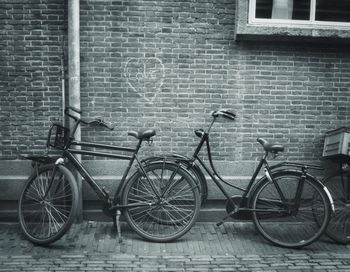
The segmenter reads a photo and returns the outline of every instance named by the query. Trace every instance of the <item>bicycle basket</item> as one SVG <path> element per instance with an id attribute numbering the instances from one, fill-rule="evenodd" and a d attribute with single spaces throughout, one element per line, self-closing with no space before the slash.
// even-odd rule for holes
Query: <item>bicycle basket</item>
<path id="1" fill-rule="evenodd" d="M 69 139 L 69 129 L 58 124 L 53 124 L 50 129 L 48 135 L 47 144 L 48 148 L 50 146 L 59 149 L 64 149 Z"/>

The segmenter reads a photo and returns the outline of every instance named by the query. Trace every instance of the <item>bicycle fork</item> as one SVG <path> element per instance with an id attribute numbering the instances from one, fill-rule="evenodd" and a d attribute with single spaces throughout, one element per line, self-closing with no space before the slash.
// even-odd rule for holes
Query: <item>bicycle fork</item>
<path id="1" fill-rule="evenodd" d="M 64 160 L 63 158 L 59 158 L 55 163 L 52 174 L 52 177 L 50 179 L 46 189 L 43 196 L 43 201 L 45 201 L 52 186 L 54 181 L 58 166 L 64 162 Z M 36 166 L 37 176 L 39 176 L 38 170 L 38 166 Z"/>

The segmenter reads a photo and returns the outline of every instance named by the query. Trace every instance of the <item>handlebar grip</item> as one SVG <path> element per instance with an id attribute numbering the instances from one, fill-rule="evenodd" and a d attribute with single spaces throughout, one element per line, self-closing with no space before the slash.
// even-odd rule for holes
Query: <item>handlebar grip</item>
<path id="1" fill-rule="evenodd" d="M 71 106 L 65 108 L 65 114 L 76 121 L 86 125 L 97 125 L 102 126 L 110 130 L 114 130 L 115 126 L 116 126 L 115 124 L 111 125 L 107 124 L 107 123 L 100 119 L 96 119 L 90 122 L 89 122 L 78 117 L 70 113 L 70 110 L 76 113 L 81 115 L 82 113 L 83 112 L 79 109 Z"/>
<path id="2" fill-rule="evenodd" d="M 108 124 L 102 120 L 100 120 L 100 124 L 99 125 L 104 127 L 110 130 L 114 130 L 114 129 L 116 125 L 115 124 L 111 125 Z"/>
<path id="3" fill-rule="evenodd" d="M 88 123 L 90 125 L 95 125 L 95 124 L 106 128 L 110 130 L 114 130 L 114 129 L 116 125 L 114 124 L 115 125 L 110 125 L 105 122 L 104 121 L 100 119 L 95 119 L 97 120 L 94 120 Z"/>
<path id="4" fill-rule="evenodd" d="M 218 115 L 217 111 L 212 111 L 211 114 L 211 116 L 215 117 L 219 116 Z"/>
<path id="5" fill-rule="evenodd" d="M 220 116 L 224 117 L 233 121 L 234 119 L 235 121 L 236 115 L 236 114 L 229 110 L 224 109 L 220 109 L 222 110 L 214 111 L 210 114 L 214 117 L 216 117 Z"/>

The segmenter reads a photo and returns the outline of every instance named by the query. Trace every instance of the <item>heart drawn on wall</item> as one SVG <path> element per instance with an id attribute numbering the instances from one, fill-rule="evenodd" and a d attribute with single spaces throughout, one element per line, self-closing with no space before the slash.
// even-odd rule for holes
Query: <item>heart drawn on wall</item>
<path id="1" fill-rule="evenodd" d="M 137 93 L 147 101 L 152 102 L 160 91 L 162 85 L 164 80 L 164 66 L 161 60 L 155 57 L 149 58 L 132 58 L 128 60 L 125 66 L 124 72 L 124 76 L 126 77 L 128 82 L 135 92 Z"/>

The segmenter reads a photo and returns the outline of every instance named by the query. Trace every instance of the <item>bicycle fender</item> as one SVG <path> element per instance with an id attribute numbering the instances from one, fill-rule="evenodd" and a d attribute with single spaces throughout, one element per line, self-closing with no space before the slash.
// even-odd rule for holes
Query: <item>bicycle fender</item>
<path id="1" fill-rule="evenodd" d="M 208 196 L 208 188 L 207 181 L 203 172 L 199 165 L 195 163 L 192 159 L 186 156 L 179 154 L 175 153 L 168 156 L 164 155 L 165 156 L 155 156 L 146 158 L 141 161 L 143 164 L 147 164 L 162 161 L 172 162 L 176 163 L 180 162 L 186 166 L 187 173 L 192 171 L 195 172 L 200 180 L 199 181 L 201 185 L 202 189 L 201 193 L 202 197 L 204 203 Z M 191 168 L 191 171 L 187 168 Z"/>
<path id="2" fill-rule="evenodd" d="M 323 188 L 323 189 L 328 197 L 329 200 L 331 205 L 332 213 L 336 212 L 335 211 L 335 207 L 333 198 L 330 192 L 326 186 L 319 180 L 313 176 L 307 173 L 306 176 L 311 179 L 316 183 L 319 184 L 320 187 Z"/>
<path id="3" fill-rule="evenodd" d="M 120 198 L 124 193 L 126 185 L 128 184 L 130 180 L 134 179 L 137 175 L 141 175 L 143 174 L 141 169 L 139 168 L 137 168 L 137 169 L 124 183 L 120 189 L 119 194 L 116 191 L 116 194 L 114 198 L 114 202 L 117 203 L 121 202 L 120 201 Z M 142 167 L 146 168 L 151 165 L 156 164 L 154 163 L 159 163 L 159 160 L 154 160 L 152 159 L 150 163 L 148 163 Z M 148 161 L 146 157 L 145 161 Z M 153 157 L 151 158 L 155 158 L 157 157 Z M 169 163 L 171 162 L 166 162 Z"/>
<path id="4" fill-rule="evenodd" d="M 124 183 L 120 189 L 121 190 L 116 191 L 115 193 L 113 202 L 116 203 L 120 203 L 121 197 L 124 193 L 126 185 L 128 184 L 130 180 L 132 180 L 136 176 L 142 174 L 142 172 L 138 167 L 137 169 Z M 146 167 L 155 163 L 158 163 L 160 157 L 154 156 L 155 157 L 150 157 L 142 160 L 141 163 L 146 165 L 143 166 Z"/>
<path id="5" fill-rule="evenodd" d="M 332 212 L 334 213 L 335 211 L 334 201 L 332 196 L 328 189 L 323 183 L 313 176 L 308 173 L 306 173 L 306 178 L 308 178 L 312 180 L 322 188 L 326 194 L 331 205 Z M 277 169 L 271 172 L 272 177 L 273 175 L 280 174 L 286 171 L 291 172 L 292 172 L 301 176 L 302 174 L 303 176 L 303 172 L 293 169 Z M 250 189 L 249 195 L 253 192 L 254 192 L 257 186 L 266 179 L 270 179 L 265 175 L 259 179 L 255 184 L 251 190 Z"/>
<path id="6" fill-rule="evenodd" d="M 270 174 L 268 177 L 265 173 L 260 179 L 259 177 L 259 180 L 255 182 L 255 183 L 252 187 L 248 193 L 249 198 L 251 194 L 255 191 L 257 187 L 260 183 L 264 182 L 264 180 L 269 180 L 270 178 Z M 285 169 L 279 169 L 275 170 L 271 173 L 272 175 L 281 173 L 287 170 Z M 289 170 L 297 173 L 301 173 L 301 172 L 293 169 L 294 170 Z M 250 207 L 250 202 L 249 205 Z"/>
<path id="7" fill-rule="evenodd" d="M 175 166 L 179 166 L 178 165 L 175 161 L 167 161 L 164 163 L 173 165 Z M 147 167 L 150 166 L 154 164 L 160 163 L 160 161 L 156 161 L 152 162 L 148 164 L 145 166 L 143 167 Z M 188 175 L 192 177 L 191 173 L 190 172 L 190 171 L 183 167 L 180 168 L 185 171 Z M 143 171 L 139 170 L 135 172 L 132 176 L 134 176 L 134 174 L 138 174 L 138 173 Z"/>
<path id="8" fill-rule="evenodd" d="M 67 173 L 75 182 L 76 185 L 76 179 L 73 174 L 71 170 L 66 166 L 62 163 L 57 163 L 59 164 L 53 163 L 47 163 L 49 164 L 42 165 L 37 168 L 39 169 L 34 170 L 28 178 L 28 180 L 32 178 L 38 173 L 36 172 L 41 172 L 43 168 L 44 169 L 47 169 L 45 168 L 52 169 L 56 167 L 61 169 L 64 168 L 67 172 Z"/>
<path id="9" fill-rule="evenodd" d="M 124 194 L 125 187 L 127 183 L 137 175 L 142 174 L 142 171 L 139 169 L 136 170 L 127 180 L 123 185 L 118 196 L 116 194 L 115 199 L 119 200 L 120 196 Z M 191 174 L 186 168 L 182 167 L 180 168 L 184 171 L 193 179 L 192 175 Z M 160 163 L 159 161 L 155 161 L 150 163 L 143 167 L 146 168 L 154 164 Z M 167 164 L 171 164 L 175 166 L 179 165 L 175 162 L 169 161 L 164 162 Z"/>

